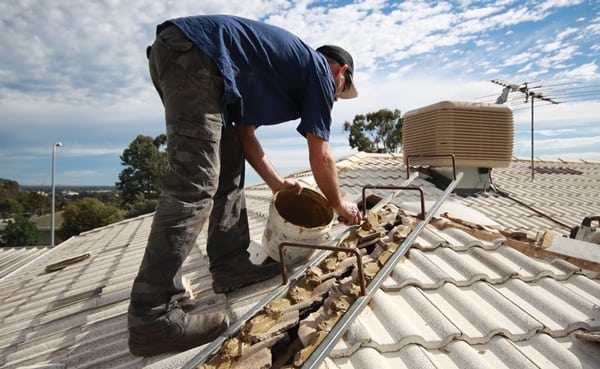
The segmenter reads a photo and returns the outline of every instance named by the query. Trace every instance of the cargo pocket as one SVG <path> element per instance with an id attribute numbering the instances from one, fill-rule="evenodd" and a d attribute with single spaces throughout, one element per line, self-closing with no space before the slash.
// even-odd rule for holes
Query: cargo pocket
<path id="1" fill-rule="evenodd" d="M 220 168 L 220 145 L 222 126 L 221 117 L 206 115 L 200 120 L 192 120 L 180 117 L 172 123 L 167 124 L 169 163 L 170 168 L 177 176 L 186 178 L 196 186 L 202 187 L 206 191 L 213 193 L 217 187 Z"/>
<path id="2" fill-rule="evenodd" d="M 161 45 L 165 55 L 161 63 L 159 76 L 161 88 L 181 89 L 185 85 L 188 60 L 187 54 L 194 48 L 194 44 L 175 26 L 169 26 L 157 35 L 157 42 Z"/>

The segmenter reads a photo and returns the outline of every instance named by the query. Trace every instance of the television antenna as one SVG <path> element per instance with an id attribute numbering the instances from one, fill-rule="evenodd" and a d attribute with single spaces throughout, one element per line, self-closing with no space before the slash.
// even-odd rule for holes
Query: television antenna
<path id="1" fill-rule="evenodd" d="M 549 102 L 553 104 L 559 104 L 559 102 L 544 96 L 542 92 L 533 91 L 542 87 L 541 85 L 532 87 L 528 85 L 532 82 L 526 82 L 519 84 L 509 83 L 497 80 L 491 80 L 491 82 L 505 87 L 504 88 L 502 94 L 497 98 L 496 103 L 501 104 L 506 103 L 509 92 L 522 92 L 525 96 L 525 102 L 526 104 L 531 97 L 531 180 L 534 180 L 535 171 L 534 164 L 534 102 L 536 99 Z"/>

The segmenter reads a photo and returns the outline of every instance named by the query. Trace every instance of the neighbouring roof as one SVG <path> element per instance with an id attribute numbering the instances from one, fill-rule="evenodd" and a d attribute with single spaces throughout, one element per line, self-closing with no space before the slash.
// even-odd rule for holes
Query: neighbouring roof
<path id="1" fill-rule="evenodd" d="M 398 263 L 323 362 L 323 368 L 382 368 L 596 368 L 600 366 L 600 344 L 583 339 L 600 325 L 600 285 L 597 262 L 586 260 L 586 251 L 570 255 L 570 245 L 593 249 L 600 246 L 568 239 L 570 228 L 579 225 L 585 216 L 598 215 L 599 207 L 600 162 L 536 161 L 536 178 L 531 182 L 529 161 L 514 159 L 510 167 L 491 171 L 495 190 L 468 196 L 452 195 L 435 221 L 426 227 L 406 256 Z M 131 285 L 141 261 L 153 216 L 149 214 L 90 231 L 72 238 L 53 248 L 0 249 L 0 367 L 7 368 L 176 368 L 188 365 L 205 347 L 196 348 L 181 354 L 139 358 L 128 353 L 126 313 Z M 205 301 L 207 310 L 226 310 L 234 322 L 282 282 L 280 277 L 226 295 L 213 293 L 205 252 L 204 232 L 185 264 L 184 273 L 191 283 L 196 297 Z M 360 153 L 338 161 L 340 185 L 347 199 L 358 200 L 364 186 L 396 186 L 408 177 L 401 155 Z M 268 216 L 271 192 L 265 185 L 246 188 L 247 204 L 251 230 L 253 259 L 259 261 L 265 257 L 259 245 Z M 468 232 L 472 229 L 493 229 L 535 240 L 540 231 L 553 233 L 557 245 L 546 249 L 531 249 L 527 243 L 510 237 L 489 239 L 480 232 Z M 412 183 L 424 188 L 427 207 L 441 195 L 442 191 L 419 177 Z M 403 192 L 393 200 L 399 208 L 414 209 L 419 197 L 415 193 Z M 310 171 L 294 175 L 307 186 L 315 186 Z M 336 223 L 331 233 L 338 236 L 346 227 Z M 384 190 L 371 190 L 377 194 L 385 194 Z"/>
<path id="2" fill-rule="evenodd" d="M 20 247 L 0 248 L 0 279 L 4 278 L 7 275 L 29 263 L 29 262 L 34 260 L 44 253 L 50 250 L 50 247 L 46 246 L 30 246 L 28 247 Z"/>

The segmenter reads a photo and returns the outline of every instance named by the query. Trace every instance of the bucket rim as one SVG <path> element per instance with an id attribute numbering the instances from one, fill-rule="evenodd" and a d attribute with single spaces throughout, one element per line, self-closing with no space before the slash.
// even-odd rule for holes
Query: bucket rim
<path id="1" fill-rule="evenodd" d="M 329 203 L 325 196 L 318 192 L 310 188 L 302 187 L 301 193 L 297 196 L 307 195 L 318 202 L 323 208 L 323 210 L 327 211 L 327 221 L 315 227 L 307 227 L 300 225 L 295 224 L 296 226 L 301 227 L 306 229 L 326 227 L 330 227 L 334 220 L 334 212 L 333 208 Z M 277 206 L 277 201 L 281 196 L 285 195 L 292 194 L 296 195 L 296 190 L 292 188 L 283 188 L 274 194 L 272 201 L 272 205 L 273 205 L 278 215 L 284 219 L 286 218 L 282 215 Z"/>

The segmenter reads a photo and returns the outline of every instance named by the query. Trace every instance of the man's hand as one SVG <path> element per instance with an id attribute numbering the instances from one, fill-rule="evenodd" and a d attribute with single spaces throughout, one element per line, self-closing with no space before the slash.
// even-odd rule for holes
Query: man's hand
<path id="1" fill-rule="evenodd" d="M 300 195 L 302 191 L 302 187 L 299 182 L 296 181 L 292 179 L 286 179 L 288 178 L 284 179 L 281 185 L 277 187 L 273 188 L 271 188 L 273 193 L 274 194 L 279 191 L 279 190 L 288 188 L 293 189 L 294 193 L 296 193 L 296 195 Z"/>
<path id="2" fill-rule="evenodd" d="M 362 219 L 362 215 L 358 208 L 356 204 L 352 202 L 344 201 L 338 209 L 334 209 L 340 217 L 342 221 L 345 225 L 355 225 L 360 224 Z"/>

